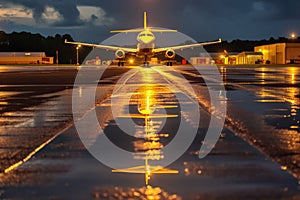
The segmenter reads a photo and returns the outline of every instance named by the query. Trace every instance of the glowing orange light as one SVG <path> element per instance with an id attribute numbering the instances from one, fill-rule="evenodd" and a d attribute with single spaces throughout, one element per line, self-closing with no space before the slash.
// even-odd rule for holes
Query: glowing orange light
<path id="1" fill-rule="evenodd" d="M 297 37 L 295 33 L 293 33 L 290 35 L 292 39 L 295 39 Z"/>
<path id="2" fill-rule="evenodd" d="M 134 64 L 134 59 L 130 59 L 129 62 L 130 64 Z"/>
<path id="3" fill-rule="evenodd" d="M 146 93 L 144 97 L 142 98 L 141 99 L 138 109 L 140 113 L 144 115 L 148 115 L 152 114 L 155 110 L 155 106 L 154 108 L 155 102 L 154 95 L 154 91 L 150 90 L 148 90 L 144 93 Z"/>

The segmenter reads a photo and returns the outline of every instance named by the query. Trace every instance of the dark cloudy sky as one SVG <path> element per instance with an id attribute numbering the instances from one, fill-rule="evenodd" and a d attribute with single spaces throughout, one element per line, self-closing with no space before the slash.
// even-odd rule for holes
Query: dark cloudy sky
<path id="1" fill-rule="evenodd" d="M 109 30 L 113 29 L 141 27 L 143 11 L 148 11 L 149 22 L 149 26 L 162 27 L 176 29 L 190 36 L 196 40 L 201 41 L 213 40 L 221 37 L 226 40 L 238 39 L 267 39 L 272 36 L 274 37 L 283 36 L 288 37 L 291 32 L 300 33 L 300 0 L 249 0 L 245 1 L 239 0 L 129 0 L 19 0 L 0 0 L 0 28 L 6 32 L 19 31 L 26 31 L 48 35 L 61 34 L 70 33 L 75 40 L 90 42 L 100 42 L 110 36 Z"/>

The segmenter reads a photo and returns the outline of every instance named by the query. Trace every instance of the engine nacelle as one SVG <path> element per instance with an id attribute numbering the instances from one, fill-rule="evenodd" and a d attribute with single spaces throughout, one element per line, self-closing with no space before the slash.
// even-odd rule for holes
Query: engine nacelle
<path id="1" fill-rule="evenodd" d="M 165 57 L 169 59 L 173 59 L 174 58 L 176 54 L 174 50 L 172 49 L 168 49 L 165 54 Z"/>
<path id="2" fill-rule="evenodd" d="M 117 50 L 115 54 L 116 58 L 120 59 L 124 59 L 125 57 L 125 52 L 122 50 Z"/>

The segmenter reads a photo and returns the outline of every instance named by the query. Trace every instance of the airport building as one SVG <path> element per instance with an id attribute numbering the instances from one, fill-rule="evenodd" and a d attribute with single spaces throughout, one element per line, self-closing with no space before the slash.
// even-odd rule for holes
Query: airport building
<path id="1" fill-rule="evenodd" d="M 52 57 L 47 57 L 45 53 L 46 52 L 0 52 L 0 64 L 54 64 L 54 58 Z"/>
<path id="2" fill-rule="evenodd" d="M 235 65 L 236 65 L 237 61 L 237 57 L 238 53 L 231 53 L 225 56 L 224 57 L 224 64 Z"/>
<path id="3" fill-rule="evenodd" d="M 201 55 L 198 57 L 191 57 L 189 60 L 190 64 L 195 65 L 207 65 L 220 64 L 224 64 L 224 61 L 226 56 L 222 53 L 210 53 L 208 54 L 203 54 L 201 57 Z M 184 64 L 183 61 L 182 64 Z"/>
<path id="4" fill-rule="evenodd" d="M 300 43 L 276 43 L 278 44 L 274 44 L 259 46 L 255 47 L 254 51 L 257 52 L 261 52 L 263 55 L 263 59 L 265 63 L 274 64 L 281 64 L 296 63 L 300 63 Z"/>
<path id="5" fill-rule="evenodd" d="M 241 52 L 243 53 L 227 55 L 224 59 L 224 64 L 242 65 L 253 64 L 259 64 L 263 62 L 263 53 L 261 52 Z"/>
<path id="6" fill-rule="evenodd" d="M 204 57 L 204 56 L 202 57 L 191 57 L 190 59 L 190 63 L 193 65 L 206 65 L 211 64 L 212 60 L 213 59 L 209 56 Z"/>
<path id="7" fill-rule="evenodd" d="M 263 54 L 260 52 L 243 52 L 239 54 L 236 57 L 236 64 L 240 65 L 247 64 L 259 64 L 259 62 L 262 62 L 263 58 Z"/>

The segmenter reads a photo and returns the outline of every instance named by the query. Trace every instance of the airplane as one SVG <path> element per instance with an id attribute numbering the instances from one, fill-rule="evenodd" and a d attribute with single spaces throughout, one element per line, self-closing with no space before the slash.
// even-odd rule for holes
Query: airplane
<path id="1" fill-rule="evenodd" d="M 156 38 L 154 34 L 155 33 L 177 32 L 177 30 L 162 29 L 158 29 L 152 28 L 147 26 L 147 14 L 148 13 L 144 12 L 144 24 L 143 28 L 128 30 L 115 30 L 110 33 L 139 33 L 137 37 L 137 48 L 129 48 L 118 46 L 111 46 L 99 44 L 93 44 L 78 42 L 70 42 L 65 39 L 65 43 L 70 44 L 104 49 L 108 50 L 115 51 L 115 56 L 119 61 L 118 66 L 124 65 L 124 62 L 120 62 L 125 59 L 126 53 L 134 55 L 138 57 L 144 57 L 144 65 L 148 67 L 149 63 L 148 60 L 156 54 L 163 52 L 165 52 L 165 56 L 168 60 L 175 58 L 176 55 L 175 50 L 180 50 L 188 48 L 193 48 L 208 45 L 214 44 L 223 42 L 220 39 L 216 41 L 201 43 L 190 44 L 186 45 L 172 46 L 168 47 L 156 48 L 156 44 L 155 42 Z M 167 65 L 172 65 L 172 62 L 168 62 Z"/>

